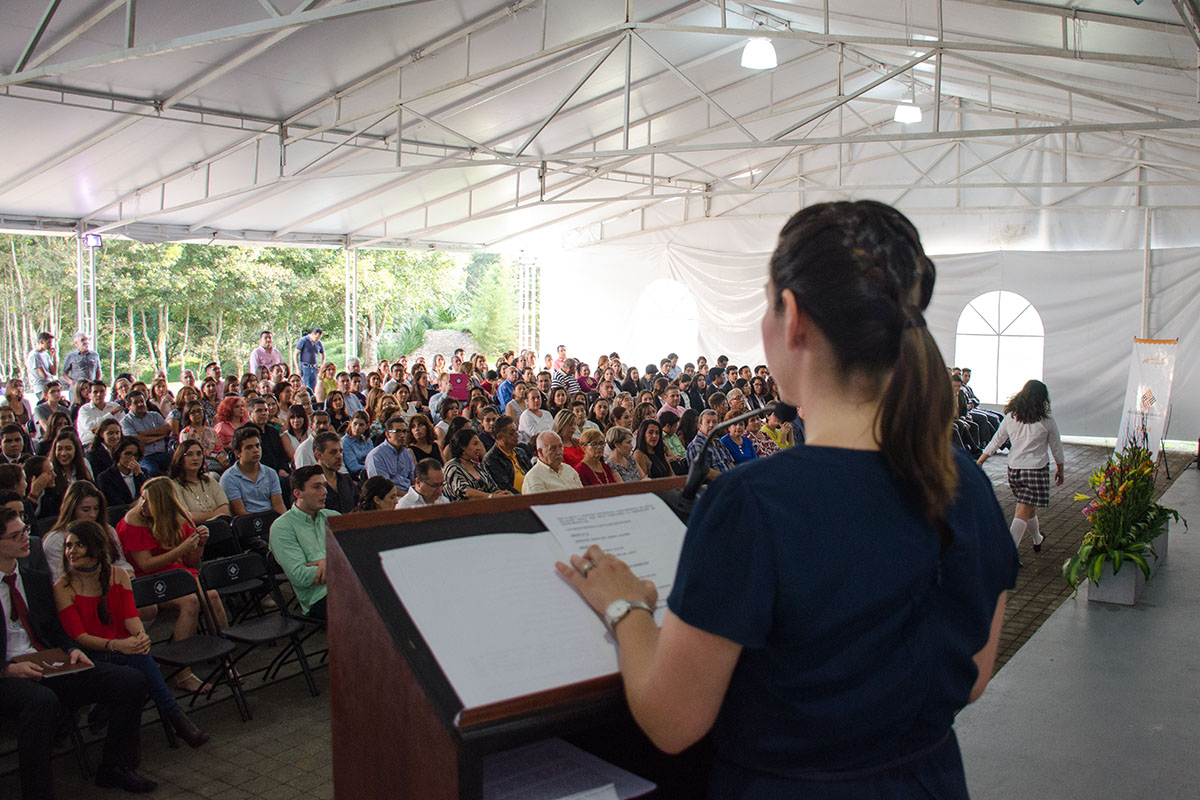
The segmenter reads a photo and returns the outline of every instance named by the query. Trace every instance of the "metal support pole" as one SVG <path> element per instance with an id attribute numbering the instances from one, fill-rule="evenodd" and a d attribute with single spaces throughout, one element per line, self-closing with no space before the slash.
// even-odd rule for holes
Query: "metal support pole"
<path id="1" fill-rule="evenodd" d="M 87 300 L 84 281 L 85 269 L 83 258 L 83 242 L 81 229 L 77 226 L 76 235 L 77 301 L 77 314 L 76 331 L 85 331 Z"/>
<path id="2" fill-rule="evenodd" d="M 1144 252 L 1143 275 L 1141 338 L 1150 338 L 1151 288 L 1152 266 L 1151 232 L 1152 212 L 1148 206 L 1144 212 Z"/>
<path id="3" fill-rule="evenodd" d="M 344 328 L 346 359 L 359 356 L 357 344 L 358 288 L 357 250 L 349 247 L 348 239 L 345 246 L 345 271 L 344 275 L 345 293 Z"/>

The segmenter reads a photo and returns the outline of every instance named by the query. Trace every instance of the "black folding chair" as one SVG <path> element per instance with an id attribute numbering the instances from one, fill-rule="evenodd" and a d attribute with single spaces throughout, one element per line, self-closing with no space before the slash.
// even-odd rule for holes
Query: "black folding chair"
<path id="1" fill-rule="evenodd" d="M 175 668 L 168 679 L 195 665 L 216 662 L 216 666 L 201 683 L 225 682 L 230 688 L 243 721 L 251 720 L 251 714 L 235 672 L 231 655 L 235 648 L 234 642 L 213 633 L 199 633 L 186 639 L 151 645 L 150 654 L 157 662 Z M 218 628 L 206 595 L 189 571 L 182 569 L 174 569 L 134 579 L 132 585 L 135 603 L 139 607 L 154 605 L 190 595 L 196 598 L 209 631 L 217 632 Z M 191 692 L 190 705 L 194 705 L 201 689 Z"/>
<path id="2" fill-rule="evenodd" d="M 131 507 L 130 503 L 129 504 L 117 505 L 109 506 L 107 510 L 109 524 L 114 527 L 122 520 Z"/>
<path id="3" fill-rule="evenodd" d="M 264 557 L 267 555 L 270 526 L 279 515 L 274 509 L 260 512 L 233 517 L 231 524 L 234 537 L 242 551 L 253 551 Z"/>
<path id="4" fill-rule="evenodd" d="M 299 634 L 304 630 L 304 625 L 288 613 L 278 586 L 265 560 L 256 553 L 244 553 L 240 555 L 201 564 L 200 579 L 204 587 L 219 591 L 223 587 L 233 586 L 251 579 L 265 582 L 276 605 L 277 613 L 267 614 L 229 626 L 222 631 L 223 636 L 247 647 L 232 660 L 235 664 L 259 645 L 286 638 L 290 644 L 264 669 L 263 681 L 267 680 L 276 664 L 281 662 L 289 653 L 294 652 L 312 696 L 320 694 L 315 684 Z"/>

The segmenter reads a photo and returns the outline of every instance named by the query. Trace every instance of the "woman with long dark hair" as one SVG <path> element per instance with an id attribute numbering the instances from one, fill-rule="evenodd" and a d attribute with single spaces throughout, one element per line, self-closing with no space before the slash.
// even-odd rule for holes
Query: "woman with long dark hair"
<path id="1" fill-rule="evenodd" d="M 1015 584 L 1017 558 L 989 482 L 979 468 L 948 445 L 953 410 L 945 366 L 922 315 L 932 296 L 935 272 L 911 223 L 897 211 L 876 201 L 823 203 L 801 210 L 786 223 L 770 263 L 762 331 L 767 362 L 786 402 L 805 408 L 808 443 L 718 475 L 694 507 L 661 631 L 653 620 L 657 592 L 618 559 L 593 546 L 557 570 L 607 622 L 619 646 L 623 686 L 635 720 L 660 748 L 678 753 L 712 730 L 716 750 L 707 796 L 724 800 L 793 798 L 904 797 L 968 798 L 963 766 L 952 727 L 956 712 L 981 694 L 992 673 L 1008 589 Z"/>
<path id="2" fill-rule="evenodd" d="M 638 465 L 649 478 L 653 479 L 670 477 L 674 474 L 670 466 L 665 444 L 662 437 L 662 427 L 658 420 L 651 417 L 641 420 L 637 428 L 636 439 L 636 446 L 633 452 L 633 457 Z"/>
<path id="3" fill-rule="evenodd" d="M 210 738 L 189 719 L 168 687 L 156 662 L 149 653 L 151 644 L 135 606 L 129 574 L 113 562 L 108 535 L 100 525 L 92 521 L 76 521 L 67 525 L 64 549 L 58 559 L 61 576 L 52 587 L 63 630 L 85 649 L 94 663 L 106 662 L 133 667 L 145 676 L 151 698 L 179 736 L 194 748 L 203 745 Z"/>
<path id="4" fill-rule="evenodd" d="M 1018 546 L 1027 531 L 1031 534 L 1034 552 L 1040 552 L 1045 536 L 1040 530 L 1037 508 L 1049 506 L 1050 480 L 1047 447 L 1056 459 L 1055 486 L 1063 484 L 1064 455 L 1060 436 L 1051 412 L 1048 388 L 1040 380 L 1028 380 L 1020 392 L 1010 399 L 1004 410 L 1005 414 L 1000 426 L 977 460 L 980 466 L 1007 441 L 1012 443 L 1007 458 L 1007 475 L 1009 487 L 1017 501 L 1016 511 L 1010 528 L 1014 543 Z"/>

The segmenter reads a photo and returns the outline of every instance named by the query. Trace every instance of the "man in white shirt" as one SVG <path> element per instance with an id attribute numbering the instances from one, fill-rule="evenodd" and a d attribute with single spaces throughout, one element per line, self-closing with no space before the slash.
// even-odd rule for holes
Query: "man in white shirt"
<path id="1" fill-rule="evenodd" d="M 536 440 L 537 446 L 538 462 L 526 473 L 522 485 L 522 495 L 545 492 L 583 488 L 578 472 L 563 463 L 563 444 L 561 438 L 552 431 L 546 431 L 539 434 Z"/>
<path id="2" fill-rule="evenodd" d="M 415 479 L 413 484 L 397 503 L 396 509 L 416 508 L 440 504 L 449 504 L 448 500 L 443 494 L 443 489 L 445 482 L 444 474 L 440 463 L 436 459 L 426 458 L 417 463 L 415 470 Z"/>
<path id="3" fill-rule="evenodd" d="M 294 468 L 317 465 L 318 461 L 314 452 L 314 443 L 317 436 L 325 432 L 332 432 L 333 428 L 328 413 L 320 409 L 312 414 L 312 429 L 309 436 L 297 447 L 293 459 Z M 338 471 L 348 472 L 343 464 Z"/>
<path id="4" fill-rule="evenodd" d="M 100 424 L 106 419 L 111 418 L 119 420 L 123 417 L 125 412 L 119 404 L 106 401 L 107 386 L 102 380 L 93 381 L 90 388 L 90 402 L 80 407 L 77 416 L 76 427 L 81 443 L 86 447 L 91 445 Z"/>

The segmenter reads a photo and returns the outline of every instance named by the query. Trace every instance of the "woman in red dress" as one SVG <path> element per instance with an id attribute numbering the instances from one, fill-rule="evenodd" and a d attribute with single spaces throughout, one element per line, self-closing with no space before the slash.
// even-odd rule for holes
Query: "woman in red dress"
<path id="1" fill-rule="evenodd" d="M 188 514 L 179 501 L 172 480 L 165 475 L 146 481 L 142 493 L 116 528 L 123 547 L 138 577 L 173 569 L 185 569 L 198 578 L 197 568 L 209 534 L 206 526 L 194 527 Z M 196 635 L 201 608 L 196 596 L 189 595 L 159 605 L 177 610 L 178 616 L 173 635 L 175 642 Z M 209 693 L 211 686 L 202 683 L 188 669 L 175 678 L 176 687 L 191 692 Z M 224 628 L 227 624 L 224 607 L 216 591 L 209 591 L 208 596 L 219 625 Z"/>

